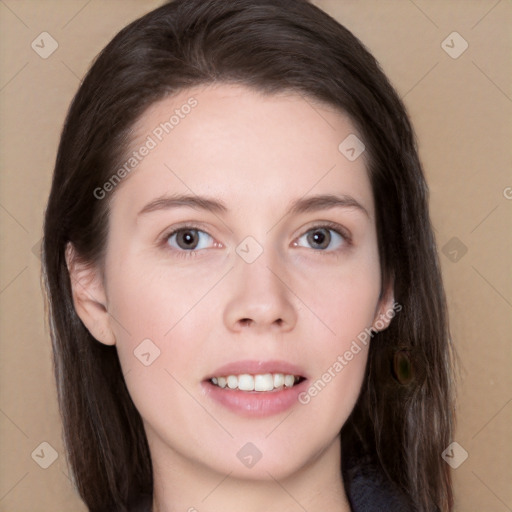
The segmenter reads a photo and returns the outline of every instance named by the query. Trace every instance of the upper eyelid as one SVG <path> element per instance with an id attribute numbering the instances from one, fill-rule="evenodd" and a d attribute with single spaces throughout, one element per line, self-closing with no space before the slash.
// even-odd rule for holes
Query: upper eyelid
<path id="1" fill-rule="evenodd" d="M 207 231 L 207 227 L 199 223 L 191 222 L 187 222 L 174 227 L 166 229 L 162 232 L 162 235 L 158 238 L 168 239 L 172 235 L 179 231 L 189 229 L 195 230 L 203 232 L 207 234 L 213 238 L 213 236 Z"/>

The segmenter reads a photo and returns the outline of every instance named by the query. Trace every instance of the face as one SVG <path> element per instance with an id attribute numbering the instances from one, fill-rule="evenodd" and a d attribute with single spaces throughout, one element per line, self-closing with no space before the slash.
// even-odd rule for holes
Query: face
<path id="1" fill-rule="evenodd" d="M 340 452 L 339 432 L 357 400 L 365 372 L 369 344 L 360 341 L 378 319 L 380 329 L 388 325 L 382 315 L 390 306 L 390 300 L 379 301 L 381 283 L 373 200 L 364 153 L 351 162 L 338 148 L 341 142 L 356 131 L 349 118 L 333 108 L 291 93 L 267 96 L 243 87 L 225 84 L 188 90 L 153 105 L 136 124 L 132 150 L 137 152 L 132 170 L 113 191 L 107 249 L 100 283 L 92 293 L 105 308 L 103 314 L 75 298 L 76 309 L 99 341 L 116 345 L 129 392 L 144 421 L 153 459 L 249 478 L 284 478 L 329 454 L 335 461 Z"/>

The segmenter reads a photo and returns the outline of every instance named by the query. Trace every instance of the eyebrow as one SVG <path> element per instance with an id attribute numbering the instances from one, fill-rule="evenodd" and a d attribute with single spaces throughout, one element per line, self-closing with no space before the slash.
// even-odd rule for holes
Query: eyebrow
<path id="1" fill-rule="evenodd" d="M 177 208 L 182 207 L 187 207 L 199 210 L 209 211 L 213 213 L 220 214 L 230 211 L 225 204 L 221 201 L 203 196 L 180 194 L 182 195 L 161 196 L 152 201 L 147 204 L 139 211 L 138 216 L 152 212 Z M 370 218 L 368 211 L 354 198 L 348 195 L 343 195 L 323 194 L 300 198 L 289 203 L 288 213 L 293 214 L 297 214 L 330 209 L 335 207 L 348 208 L 352 208 L 360 211 Z"/>

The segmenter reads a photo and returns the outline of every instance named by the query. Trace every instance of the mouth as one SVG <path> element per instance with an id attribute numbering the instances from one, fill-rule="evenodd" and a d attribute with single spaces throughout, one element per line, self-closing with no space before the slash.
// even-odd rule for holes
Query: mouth
<path id="1" fill-rule="evenodd" d="M 279 373 L 251 374 L 243 373 L 245 374 L 217 376 L 207 380 L 212 384 L 222 389 L 228 388 L 232 390 L 236 390 L 246 392 L 273 392 L 291 388 L 305 380 L 305 377 L 299 375 Z"/>
<path id="2" fill-rule="evenodd" d="M 299 367 L 283 361 L 241 361 L 232 363 L 217 369 L 202 382 L 205 395 L 218 405 L 232 413 L 247 417 L 264 417 L 282 413 L 299 403 L 298 396 L 306 387 L 308 379 L 303 370 Z"/>

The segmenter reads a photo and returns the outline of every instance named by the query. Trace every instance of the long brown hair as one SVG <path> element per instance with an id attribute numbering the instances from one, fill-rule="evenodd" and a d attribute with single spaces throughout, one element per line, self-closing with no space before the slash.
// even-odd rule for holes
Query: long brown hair
<path id="1" fill-rule="evenodd" d="M 393 282 L 395 300 L 403 307 L 388 329 L 375 335 L 370 347 L 367 371 L 359 399 L 341 434 L 344 461 L 358 445 L 409 498 L 418 512 L 453 510 L 450 470 L 440 455 L 450 442 L 454 426 L 453 354 L 439 264 L 428 208 L 428 191 L 417 152 L 415 137 L 403 104 L 373 57 L 347 29 L 306 0 L 175 0 L 145 15 L 119 32 L 96 59 L 74 98 L 62 132 L 44 224 L 43 265 L 48 302 L 58 395 L 69 462 L 78 491 L 91 511 L 124 511 L 139 493 L 151 493 L 153 479 L 150 456 L 142 421 L 127 391 L 115 347 L 99 344 L 82 324 L 74 309 L 65 257 L 66 243 L 71 242 L 82 259 L 93 264 L 101 264 L 108 232 L 109 200 L 98 200 L 94 191 L 108 181 L 125 159 L 130 143 L 130 130 L 151 103 L 189 87 L 216 82 L 240 83 L 268 94 L 288 90 L 323 101 L 347 113 L 363 137 L 368 157 L 368 169 L 374 197 L 383 289 Z"/>

